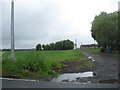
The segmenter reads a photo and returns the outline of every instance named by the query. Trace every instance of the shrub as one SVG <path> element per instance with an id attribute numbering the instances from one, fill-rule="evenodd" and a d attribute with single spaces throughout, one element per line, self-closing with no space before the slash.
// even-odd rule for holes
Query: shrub
<path id="1" fill-rule="evenodd" d="M 55 73 L 55 71 L 53 70 L 49 70 L 48 73 L 48 75 L 54 75 Z"/>
<path id="2" fill-rule="evenodd" d="M 26 56 L 30 58 L 26 58 L 27 61 L 24 61 L 23 64 L 23 69 L 26 69 L 33 72 L 44 71 L 45 69 L 44 61 L 42 56 L 40 56 L 37 52 L 32 54 L 31 53 Z"/>
<path id="3" fill-rule="evenodd" d="M 105 48 L 101 48 L 100 51 L 101 52 L 105 52 Z"/>

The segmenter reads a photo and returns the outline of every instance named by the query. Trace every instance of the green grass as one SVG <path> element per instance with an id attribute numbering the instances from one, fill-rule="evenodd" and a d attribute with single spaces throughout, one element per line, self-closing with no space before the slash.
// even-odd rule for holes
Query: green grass
<path id="1" fill-rule="evenodd" d="M 2 52 L 0 52 L 0 74 L 2 74 Z"/>
<path id="2" fill-rule="evenodd" d="M 58 51 L 16 51 L 15 54 L 16 58 L 17 59 L 13 60 L 12 59 L 10 56 L 10 54 L 12 53 L 8 52 L 3 53 L 2 60 L 2 69 L 3 73 L 8 74 L 17 74 L 25 76 L 52 76 L 57 75 L 57 73 L 51 69 L 59 67 L 60 69 L 63 66 L 65 66 L 60 63 L 60 61 L 73 59 L 78 58 L 80 58 L 81 61 L 87 60 L 87 57 L 82 54 L 79 50 L 60 50 Z M 91 61 L 90 63 L 87 64 L 90 65 L 91 65 Z"/>
<path id="3" fill-rule="evenodd" d="M 80 49 L 80 51 L 84 51 L 95 52 L 95 53 L 100 52 L 100 48 L 88 48 L 84 49 Z"/>
<path id="4" fill-rule="evenodd" d="M 88 48 L 84 49 L 80 49 L 80 51 L 87 51 L 96 53 L 109 56 L 120 56 L 120 53 L 113 53 L 109 54 L 100 52 L 100 48 Z"/>

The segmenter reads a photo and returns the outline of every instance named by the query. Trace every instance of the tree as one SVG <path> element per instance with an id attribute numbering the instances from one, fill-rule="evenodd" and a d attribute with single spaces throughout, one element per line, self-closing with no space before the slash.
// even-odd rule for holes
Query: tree
<path id="1" fill-rule="evenodd" d="M 55 43 L 46 44 L 46 45 L 43 44 L 42 46 L 43 50 L 70 50 L 74 48 L 74 43 L 68 39 L 68 40 L 59 41 Z"/>
<path id="2" fill-rule="evenodd" d="M 36 49 L 37 51 L 42 50 L 41 44 L 38 44 L 36 47 Z"/>
<path id="3" fill-rule="evenodd" d="M 55 50 L 55 44 L 54 43 L 50 43 L 50 48 L 51 50 Z"/>
<path id="4" fill-rule="evenodd" d="M 66 40 L 62 41 L 62 48 L 60 49 L 65 50 L 69 50 L 74 48 L 74 43 L 68 39 L 69 40 Z"/>
<path id="5" fill-rule="evenodd" d="M 49 44 L 45 45 L 45 50 L 51 50 L 51 48 Z"/>
<path id="6" fill-rule="evenodd" d="M 93 33 L 91 33 L 93 38 L 103 47 L 106 48 L 108 47 L 114 49 L 118 49 L 118 47 L 120 44 L 119 45 L 120 41 L 120 40 L 117 39 L 120 38 L 118 35 L 118 30 L 119 32 L 118 27 L 118 12 L 115 12 L 108 14 L 106 12 L 102 12 L 100 15 L 96 16 L 95 17 L 93 22 L 92 23 L 92 27 L 91 32 Z"/>
<path id="7" fill-rule="evenodd" d="M 43 43 L 42 48 L 44 51 L 45 49 L 45 45 Z"/>
<path id="8" fill-rule="evenodd" d="M 118 46 L 118 50 L 120 50 L 120 9 L 118 12 L 118 44 L 117 42 Z M 119 1 L 119 3 L 120 3 L 120 2 Z"/>

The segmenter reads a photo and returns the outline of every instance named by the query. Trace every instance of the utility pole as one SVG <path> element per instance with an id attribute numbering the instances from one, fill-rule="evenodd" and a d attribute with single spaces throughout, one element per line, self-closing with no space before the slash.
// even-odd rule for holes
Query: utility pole
<path id="1" fill-rule="evenodd" d="M 75 49 L 77 49 L 77 40 L 75 38 Z"/>
<path id="2" fill-rule="evenodd" d="M 14 46 L 14 0 L 12 0 L 11 3 L 11 55 L 13 59 L 15 59 Z"/>
<path id="3" fill-rule="evenodd" d="M 94 40 L 94 49 L 95 47 L 95 38 Z"/>
<path id="4" fill-rule="evenodd" d="M 80 48 L 81 50 L 82 48 L 82 42 Z"/>

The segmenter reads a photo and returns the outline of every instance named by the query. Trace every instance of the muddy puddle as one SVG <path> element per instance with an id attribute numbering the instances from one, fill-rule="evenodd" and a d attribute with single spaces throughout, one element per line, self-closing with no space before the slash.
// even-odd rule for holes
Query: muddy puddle
<path id="1" fill-rule="evenodd" d="M 57 76 L 59 77 L 53 78 L 52 82 L 53 81 L 60 82 L 77 82 L 78 77 L 79 78 L 92 77 L 93 77 L 93 72 L 91 71 L 87 71 L 89 72 L 77 73 L 67 73 Z"/>
<path id="2" fill-rule="evenodd" d="M 87 58 L 91 60 L 94 62 L 96 61 L 90 56 Z"/>

